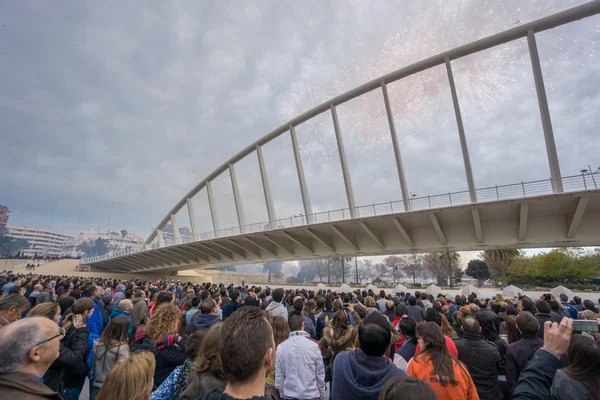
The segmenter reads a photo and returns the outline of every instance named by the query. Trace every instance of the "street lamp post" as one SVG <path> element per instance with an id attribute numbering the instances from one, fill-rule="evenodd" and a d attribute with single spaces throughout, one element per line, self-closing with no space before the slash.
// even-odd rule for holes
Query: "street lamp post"
<path id="1" fill-rule="evenodd" d="M 591 176 L 594 186 L 594 188 L 598 188 L 597 184 L 595 180 L 595 174 L 600 173 L 600 167 L 595 171 L 594 172 L 589 164 L 588 167 L 589 168 L 580 170 L 580 173 L 581 171 L 584 182 L 584 187 L 587 191 L 587 183 L 585 177 L 586 174 L 589 174 Z"/>
<path id="2" fill-rule="evenodd" d="M 587 185 L 585 177 L 585 175 L 588 171 L 587 169 L 583 169 L 579 172 L 581 172 L 583 180 L 584 185 L 584 189 L 587 190 Z"/>
<path id="3" fill-rule="evenodd" d="M 417 197 L 417 195 L 418 194 L 414 193 L 409 192 L 411 197 L 410 200 L 410 208 L 412 211 L 413 207 L 413 199 Z"/>

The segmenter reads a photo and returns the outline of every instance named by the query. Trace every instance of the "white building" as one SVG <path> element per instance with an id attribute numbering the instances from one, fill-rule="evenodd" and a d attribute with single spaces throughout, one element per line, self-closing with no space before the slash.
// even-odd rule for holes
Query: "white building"
<path id="1" fill-rule="evenodd" d="M 63 249 L 63 254 L 65 255 L 74 257 L 79 255 L 76 250 L 79 245 L 85 242 L 92 244 L 96 239 L 100 238 L 108 241 L 108 245 L 111 251 L 118 251 L 127 249 L 137 251 L 143 247 L 144 239 L 139 237 L 132 233 L 126 233 L 124 237 L 120 232 L 101 232 L 96 228 L 90 228 L 86 230 L 76 232 L 74 237 L 66 243 Z"/>
<path id="2" fill-rule="evenodd" d="M 64 245 L 69 241 L 73 240 L 73 235 L 59 231 L 47 229 L 22 226 L 7 226 L 8 235 L 15 238 L 24 239 L 28 241 L 31 247 L 23 250 L 23 254 L 28 257 L 33 257 L 35 254 L 47 256 L 57 257 L 62 255 Z"/>

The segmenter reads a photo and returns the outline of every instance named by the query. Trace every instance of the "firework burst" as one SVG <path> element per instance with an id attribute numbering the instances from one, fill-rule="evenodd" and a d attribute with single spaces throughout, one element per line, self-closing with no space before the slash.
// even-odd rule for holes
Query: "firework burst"
<path id="1" fill-rule="evenodd" d="M 316 105 L 363 82 L 371 80 L 434 55 L 547 15 L 557 11 L 548 1 L 529 3 L 527 9 L 521 8 L 521 2 L 500 0 L 460 0 L 452 3 L 444 2 L 437 7 L 428 2 L 419 2 L 398 24 L 399 32 L 385 41 L 379 49 L 355 59 L 333 79 L 328 89 L 313 87 L 293 94 L 283 108 L 283 114 L 288 120 Z M 469 102 L 478 113 L 487 111 L 486 103 L 507 101 L 520 80 L 519 74 L 527 74 L 528 68 L 521 68 L 529 62 L 526 43 L 522 41 L 513 41 L 451 62 L 460 102 Z M 434 120 L 442 124 L 454 121 L 448 82 L 445 66 L 426 70 L 388 85 L 395 123 L 409 128 L 402 131 L 416 133 Z M 339 106 L 340 125 L 347 144 L 346 150 L 353 153 L 382 153 L 390 143 L 388 118 L 381 90 L 376 90 Z M 328 159 L 336 150 L 330 113 L 325 113 L 310 121 L 301 146 L 308 159 Z M 589 47 L 589 43 L 578 41 L 577 46 Z M 408 137 L 400 137 L 401 142 Z"/>

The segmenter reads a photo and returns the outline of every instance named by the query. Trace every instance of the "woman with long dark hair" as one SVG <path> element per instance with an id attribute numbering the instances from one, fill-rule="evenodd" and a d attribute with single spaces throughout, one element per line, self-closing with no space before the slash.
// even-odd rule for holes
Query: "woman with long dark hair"
<path id="1" fill-rule="evenodd" d="M 498 334 L 493 313 L 485 312 L 483 313 L 478 313 L 476 316 L 481 328 L 481 334 L 486 340 L 495 344 L 498 350 L 500 357 L 498 368 L 498 379 L 502 393 L 506 396 L 510 395 L 510 390 L 508 388 L 506 378 L 506 362 L 507 344 Z M 515 329 L 516 327 L 516 319 L 515 321 Z"/>
<path id="2" fill-rule="evenodd" d="M 399 331 L 403 334 L 404 340 L 402 344 L 394 355 L 393 362 L 399 369 L 406 370 L 409 360 L 414 357 L 418 341 L 416 335 L 416 323 L 411 317 L 403 317 L 398 324 Z"/>
<path id="3" fill-rule="evenodd" d="M 222 322 L 215 322 L 208 330 L 203 339 L 197 352 L 194 370 L 190 375 L 187 386 L 179 398 L 179 400 L 190 400 L 199 398 L 202 393 L 208 393 L 213 391 L 224 392 L 226 384 L 225 376 L 219 353 L 219 348 L 222 326 Z"/>
<path id="4" fill-rule="evenodd" d="M 112 319 L 98 340 L 94 342 L 93 349 L 93 355 L 92 370 L 94 378 L 92 392 L 90 396 L 91 400 L 94 400 L 101 388 L 103 383 L 112 367 L 120 360 L 130 357 L 130 350 L 128 342 L 128 332 L 130 321 L 128 317 L 124 316 L 119 316 Z"/>
<path id="5" fill-rule="evenodd" d="M 574 335 L 571 340 L 567 353 L 569 365 L 563 369 L 557 371 L 552 384 L 551 391 L 552 399 L 572 399 L 591 400 L 600 398 L 600 343 L 588 336 L 580 335 Z"/>
<path id="6" fill-rule="evenodd" d="M 479 399 L 474 383 L 466 367 L 450 354 L 446 346 L 444 336 L 440 327 L 435 322 L 424 322 L 416 326 L 416 335 L 422 351 L 409 362 L 406 373 L 427 383 L 437 394 L 439 400 L 456 399 L 475 400 Z"/>
<path id="7" fill-rule="evenodd" d="M 507 315 L 505 320 L 506 324 L 506 340 L 508 344 L 510 344 L 520 340 L 521 336 L 518 328 L 516 323 L 517 317 L 513 315 Z"/>

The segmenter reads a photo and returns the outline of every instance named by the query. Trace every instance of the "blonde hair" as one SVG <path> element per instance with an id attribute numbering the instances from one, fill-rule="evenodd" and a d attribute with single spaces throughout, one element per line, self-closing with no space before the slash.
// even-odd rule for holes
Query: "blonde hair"
<path id="1" fill-rule="evenodd" d="M 152 342 L 156 343 L 160 341 L 168 334 L 176 333 L 180 321 L 181 313 L 178 307 L 171 303 L 163 303 L 155 309 L 147 325 L 146 330 L 147 335 Z"/>
<path id="2" fill-rule="evenodd" d="M 26 315 L 26 317 L 30 317 L 37 316 L 44 317 L 49 319 L 54 320 L 55 317 L 58 310 L 60 310 L 59 304 L 55 302 L 46 302 L 37 305 L 29 311 Z"/>
<path id="3" fill-rule="evenodd" d="M 140 400 L 146 400 L 150 398 L 154 382 L 153 377 L 156 364 L 154 355 L 149 351 L 135 353 L 130 357 L 118 361 L 110 370 L 106 377 L 96 398 L 98 400 L 112 400 L 117 399 Z"/>

